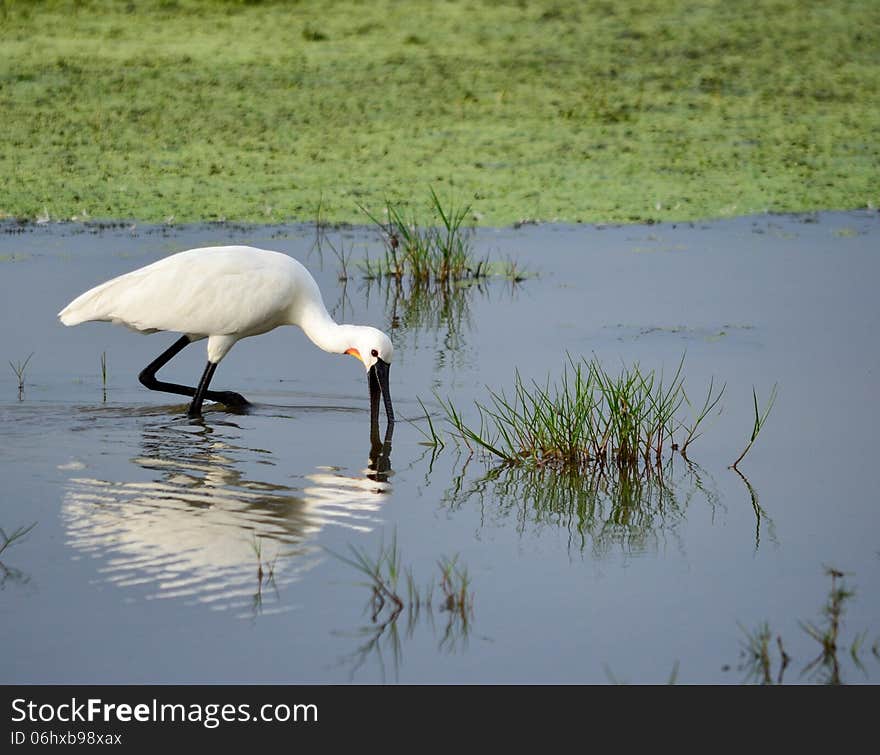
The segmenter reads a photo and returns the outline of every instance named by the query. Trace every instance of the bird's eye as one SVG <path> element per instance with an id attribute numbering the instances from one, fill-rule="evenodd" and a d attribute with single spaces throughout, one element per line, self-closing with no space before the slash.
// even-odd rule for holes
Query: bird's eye
<path id="1" fill-rule="evenodd" d="M 371 352 L 371 355 L 374 357 L 378 357 L 379 355 L 377 350 L 375 349 L 374 348 Z"/>

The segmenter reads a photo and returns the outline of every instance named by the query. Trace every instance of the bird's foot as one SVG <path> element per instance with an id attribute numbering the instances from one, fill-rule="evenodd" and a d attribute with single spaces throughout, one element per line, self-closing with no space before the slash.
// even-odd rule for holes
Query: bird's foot
<path id="1" fill-rule="evenodd" d="M 250 406 L 250 402 L 241 395 L 235 392 L 229 391 L 216 392 L 215 400 L 223 404 L 228 408 L 235 409 L 243 409 Z"/>

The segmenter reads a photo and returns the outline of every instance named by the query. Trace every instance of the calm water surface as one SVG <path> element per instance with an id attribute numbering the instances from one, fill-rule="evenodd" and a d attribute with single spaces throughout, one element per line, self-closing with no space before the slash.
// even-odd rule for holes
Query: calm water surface
<path id="1" fill-rule="evenodd" d="M 266 682 L 633 682 L 734 683 L 752 680 L 741 652 L 747 634 L 767 621 L 792 658 L 785 682 L 823 681 L 828 668 L 804 669 L 819 651 L 799 622 L 819 624 L 831 584 L 825 567 L 842 570 L 855 595 L 845 603 L 840 673 L 846 683 L 880 681 L 880 519 L 874 474 L 878 425 L 880 226 L 876 212 L 743 218 L 696 225 L 531 227 L 479 231 L 477 251 L 538 274 L 516 285 L 499 278 L 446 296 L 370 286 L 355 273 L 343 285 L 337 260 L 308 227 L 104 228 L 69 225 L 0 229 L 0 340 L 3 362 L 30 359 L 22 400 L 12 369 L 0 369 L 0 524 L 7 537 L 20 527 L 37 526 L 0 553 L 0 679 L 15 683 Z M 366 380 L 356 361 L 322 353 L 293 327 L 239 343 L 218 370 L 213 387 L 238 390 L 256 404 L 247 416 L 210 406 L 202 423 L 190 423 L 176 397 L 145 391 L 136 373 L 177 337 L 168 333 L 144 337 L 102 322 L 64 329 L 54 316 L 70 299 L 94 284 L 188 247 L 242 242 L 290 253 L 308 264 L 339 321 L 371 323 L 393 332 L 392 390 L 398 415 L 388 460 L 371 448 Z M 501 473 L 450 444 L 437 455 L 422 443 L 426 426 L 419 399 L 435 414 L 439 397 L 452 398 L 473 419 L 472 401 L 513 383 L 514 372 L 540 380 L 560 375 L 567 355 L 673 372 L 684 354 L 686 386 L 697 401 L 711 378 L 728 385 L 721 406 L 690 453 L 694 466 L 674 457 L 661 485 L 608 480 L 597 486 L 547 473 L 539 477 Z M 433 580 L 433 605 L 392 616 L 387 608 L 375 615 L 362 575 L 335 554 L 378 553 L 396 537 L 402 561 L 426 596 Z M 469 574 L 474 610 L 466 617 L 441 609 L 438 559 L 455 557 Z M 763 400 L 777 383 L 780 398 L 739 475 L 728 469 L 752 432 L 752 387 Z M 381 249 L 373 232 L 351 229 L 328 231 L 328 239 L 356 260 Z M 205 346 L 196 343 L 166 368 L 162 377 L 192 384 L 202 372 Z M 848 648 L 861 635 L 859 666 Z M 102 386 L 101 355 L 106 352 L 108 382 Z"/>

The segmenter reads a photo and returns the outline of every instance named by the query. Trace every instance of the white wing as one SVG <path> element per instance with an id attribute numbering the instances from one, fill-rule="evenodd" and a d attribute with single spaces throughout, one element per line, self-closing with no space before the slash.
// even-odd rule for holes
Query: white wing
<path id="1" fill-rule="evenodd" d="M 306 289 L 310 296 L 317 287 L 310 275 L 299 263 L 284 254 L 242 246 L 198 248 L 179 253 L 101 284 L 79 296 L 58 314 L 64 325 L 73 325 L 88 321 L 111 321 L 142 332 L 169 331 L 205 336 L 234 334 L 240 337 L 261 333 L 288 322 L 290 310 L 298 289 Z"/>

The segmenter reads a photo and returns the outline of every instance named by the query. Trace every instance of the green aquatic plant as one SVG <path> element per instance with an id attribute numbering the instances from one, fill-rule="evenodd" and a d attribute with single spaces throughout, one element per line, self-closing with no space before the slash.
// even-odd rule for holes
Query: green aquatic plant
<path id="1" fill-rule="evenodd" d="M 753 386 L 754 421 L 750 439 L 742 452 L 730 468 L 736 470 L 739 464 L 752 447 L 764 425 L 768 416 L 774 405 L 777 397 L 777 383 L 772 388 L 766 405 L 762 410 L 760 409 L 756 390 Z"/>
<path id="2" fill-rule="evenodd" d="M 8 547 L 21 540 L 36 527 L 36 521 L 28 526 L 22 526 L 15 529 L 11 534 L 7 534 L 3 528 L 0 528 L 0 557 L 5 552 Z M 29 576 L 17 569 L 6 565 L 1 559 L 0 562 L 0 590 L 9 583 L 25 584 L 30 580 Z"/>
<path id="3" fill-rule="evenodd" d="M 22 401 L 24 393 L 26 368 L 34 354 L 32 353 L 23 361 L 12 362 L 10 359 L 9 363 L 17 378 L 18 382 L 18 399 Z"/>
<path id="4" fill-rule="evenodd" d="M 107 393 L 107 356 L 106 351 L 102 351 L 100 362 L 102 382 L 103 399 L 106 403 Z"/>
<path id="5" fill-rule="evenodd" d="M 339 281 L 345 283 L 351 278 L 351 271 L 349 265 L 353 251 L 351 247 L 346 249 L 345 240 L 341 234 L 335 244 L 331 239 L 328 230 L 331 226 L 324 215 L 324 196 L 322 192 L 319 198 L 314 221 L 315 235 L 309 251 L 309 257 L 313 251 L 317 251 L 323 267 L 324 248 L 328 247 L 337 261 L 338 265 L 337 273 Z"/>
<path id="6" fill-rule="evenodd" d="M 475 402 L 477 423 L 469 423 L 452 401 L 437 398 L 456 439 L 472 450 L 479 449 L 509 465 L 577 469 L 614 467 L 652 469 L 662 462 L 665 448 L 675 449 L 674 435 L 683 425 L 677 414 L 686 397 L 683 386 L 683 357 L 670 379 L 653 370 L 645 371 L 637 364 L 623 367 L 619 373 L 611 373 L 596 358 L 576 360 L 570 356 L 558 383 L 525 382 L 517 370 L 512 395 L 489 389 L 489 402 Z M 698 428 L 717 401 L 710 383 L 708 403 L 687 429 L 686 442 L 691 443 L 697 435 Z"/>
<path id="7" fill-rule="evenodd" d="M 426 224 L 413 213 L 405 215 L 404 210 L 386 200 L 384 211 L 385 219 L 381 219 L 361 205 L 361 209 L 380 231 L 385 255 L 379 260 L 366 260 L 363 266 L 367 278 L 386 277 L 400 279 L 408 277 L 422 284 L 439 283 L 444 284 L 471 278 L 477 279 L 488 275 L 487 259 L 475 259 L 472 241 L 473 229 L 464 225 L 471 211 L 471 206 L 451 203 L 445 208 L 435 191 L 430 188 L 432 221 Z"/>
<path id="8" fill-rule="evenodd" d="M 720 401 L 726 389 L 726 382 L 716 393 L 715 388 L 714 377 L 711 377 L 704 402 L 691 423 L 685 427 L 687 432 L 683 441 L 680 446 L 681 455 L 686 459 L 688 447 L 700 435 L 698 429 L 709 414 L 713 411 Z M 691 405 L 686 395 L 684 400 Z"/>
<path id="9" fill-rule="evenodd" d="M 19 527 L 10 534 L 8 536 L 4 529 L 0 528 L 0 555 L 11 545 L 17 541 L 25 537 L 29 532 L 33 530 L 37 523 L 35 522 L 30 525 Z"/>
<path id="10" fill-rule="evenodd" d="M 410 422 L 426 439 L 421 444 L 430 446 L 434 448 L 441 449 L 445 447 L 445 443 L 435 427 L 429 411 L 424 404 L 420 397 L 416 397 L 423 411 L 428 427 L 427 431 L 423 430 L 417 422 Z"/>

